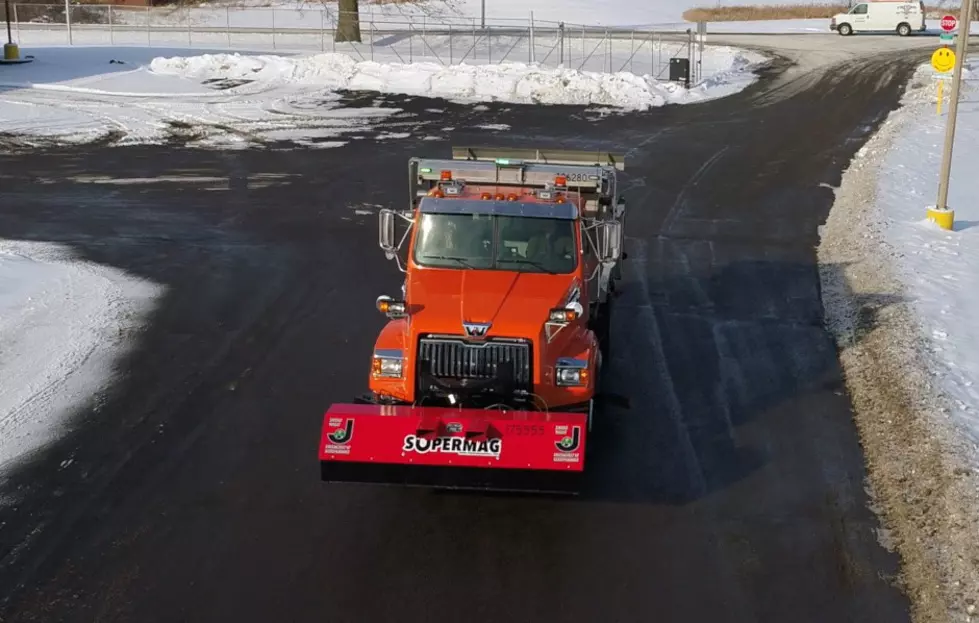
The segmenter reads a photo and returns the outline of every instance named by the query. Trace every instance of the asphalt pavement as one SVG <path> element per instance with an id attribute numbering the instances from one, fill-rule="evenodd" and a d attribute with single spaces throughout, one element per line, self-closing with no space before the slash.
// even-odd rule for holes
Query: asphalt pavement
<path id="1" fill-rule="evenodd" d="M 167 290 L 110 393 L 75 416 L 73 431 L 3 485 L 0 520 L 0 621 L 328 621 L 603 622 L 690 621 L 897 622 L 909 620 L 906 599 L 893 584 L 899 561 L 877 543 L 877 520 L 868 507 L 862 458 L 832 339 L 823 326 L 815 248 L 844 166 L 898 99 L 921 53 L 896 52 L 883 56 L 844 59 L 816 71 L 777 61 L 756 86 L 732 98 L 635 114 L 602 116 L 579 108 L 488 104 L 486 110 L 416 98 L 382 97 L 425 120 L 456 127 L 450 142 L 627 151 L 626 190 L 629 211 L 623 292 L 613 311 L 612 388 L 631 404 L 610 407 L 597 421 L 585 492 L 577 500 L 329 485 L 319 482 L 316 451 L 323 410 L 366 389 L 368 355 L 384 319 L 372 309 L 376 295 L 397 292 L 402 276 L 376 247 L 376 206 L 407 206 L 407 158 L 448 155 L 449 141 L 361 139 L 331 150 L 284 146 L 224 152 L 167 146 L 55 147 L 0 156 L 0 237 L 63 242 L 85 257 L 164 284 Z M 103 185 L 78 181 L 80 177 L 140 178 L 185 175 L 221 178 L 220 182 Z M 491 134 L 464 129 L 476 123 L 508 123 L 512 129 Z"/>

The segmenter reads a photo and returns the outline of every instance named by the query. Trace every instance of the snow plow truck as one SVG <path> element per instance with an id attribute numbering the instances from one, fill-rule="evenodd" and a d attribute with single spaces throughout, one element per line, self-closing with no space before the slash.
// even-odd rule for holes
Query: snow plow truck
<path id="1" fill-rule="evenodd" d="M 380 295 L 375 306 L 388 320 L 377 338 L 370 362 L 369 392 L 347 403 L 330 405 L 323 420 L 319 456 L 322 481 L 573 494 L 578 493 L 600 388 L 603 363 L 608 361 L 611 301 L 620 272 L 625 202 L 617 193 L 617 172 L 625 170 L 623 154 L 554 150 L 453 147 L 451 159 L 410 158 L 409 163 L 409 209 L 379 212 L 379 246 L 405 276 L 399 297 Z"/>

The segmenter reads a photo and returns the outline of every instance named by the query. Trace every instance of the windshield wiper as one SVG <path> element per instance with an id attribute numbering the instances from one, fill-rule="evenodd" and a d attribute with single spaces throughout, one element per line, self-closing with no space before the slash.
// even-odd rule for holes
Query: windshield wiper
<path id="1" fill-rule="evenodd" d="M 423 257 L 426 259 L 434 259 L 439 260 L 454 261 L 468 268 L 475 268 L 470 262 L 470 258 L 458 257 L 454 256 L 436 255 L 424 255 Z"/>
<path id="2" fill-rule="evenodd" d="M 557 272 L 550 269 L 545 266 L 541 263 L 537 261 L 526 259 L 501 259 L 500 261 L 507 263 L 511 263 L 529 265 L 533 266 L 541 270 L 546 273 L 551 274 L 558 274 Z"/>

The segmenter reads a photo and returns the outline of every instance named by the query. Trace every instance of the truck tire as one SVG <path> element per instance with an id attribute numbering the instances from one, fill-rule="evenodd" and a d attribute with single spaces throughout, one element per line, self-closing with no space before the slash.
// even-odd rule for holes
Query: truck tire
<path id="1" fill-rule="evenodd" d="M 852 28 L 848 23 L 843 23 L 838 26 L 838 31 L 841 36 L 848 36 L 852 34 Z"/>
<path id="2" fill-rule="evenodd" d="M 611 296 L 605 303 L 598 306 L 598 317 L 593 328 L 599 341 L 599 349 L 601 353 L 604 366 L 606 368 L 611 359 L 610 359 L 611 301 Z"/>
<path id="3" fill-rule="evenodd" d="M 897 28 L 897 32 L 899 36 L 909 36 L 912 31 L 910 24 L 906 23 L 901 23 Z"/>

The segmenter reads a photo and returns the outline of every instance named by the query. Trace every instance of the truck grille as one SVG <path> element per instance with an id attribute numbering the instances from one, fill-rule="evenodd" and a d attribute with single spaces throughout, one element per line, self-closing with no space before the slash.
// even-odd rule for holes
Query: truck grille
<path id="1" fill-rule="evenodd" d="M 531 385 L 531 352 L 529 343 L 503 342 L 467 343 L 463 339 L 443 338 L 422 338 L 419 342 L 418 364 L 420 369 L 435 377 L 463 379 L 488 379 L 499 378 L 506 368 L 508 363 L 512 364 L 513 379 L 516 384 L 526 386 Z"/>

